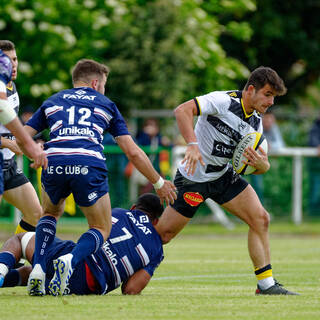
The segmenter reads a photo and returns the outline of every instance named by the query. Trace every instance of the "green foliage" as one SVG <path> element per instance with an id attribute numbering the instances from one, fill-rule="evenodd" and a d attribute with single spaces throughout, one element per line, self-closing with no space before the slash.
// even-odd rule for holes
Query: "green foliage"
<path id="1" fill-rule="evenodd" d="M 17 83 L 23 104 L 33 104 L 38 107 L 43 100 L 53 93 L 71 85 L 70 70 L 77 60 L 84 57 L 96 59 L 109 65 L 111 69 L 107 93 L 119 106 L 123 113 L 127 114 L 132 108 L 173 108 L 184 100 L 213 89 L 224 89 L 235 86 L 235 80 L 246 78 L 248 71 L 236 59 L 228 57 L 219 43 L 219 36 L 224 30 L 237 38 L 249 39 L 251 34 L 250 26 L 246 23 L 232 22 L 226 27 L 220 24 L 217 18 L 208 14 L 201 6 L 202 2 L 189 0 L 183 1 L 160 0 L 146 1 L 58 0 L 53 1 L 43 0 L 12 0 L 1 5 L 0 29 L 3 35 L 16 43 L 20 64 L 20 72 Z M 250 8 L 244 0 L 217 2 L 208 0 L 207 5 L 229 12 L 239 12 L 243 15 Z"/>
<path id="2" fill-rule="evenodd" d="M 283 103 L 285 102 L 292 105 L 296 100 L 298 96 L 304 95 L 308 85 L 313 84 L 319 81 L 320 73 L 320 22 L 319 18 L 320 8 L 319 1 L 309 0 L 298 0 L 293 3 L 289 1 L 256 0 L 256 10 L 247 11 L 239 17 L 235 11 L 228 14 L 220 14 L 219 18 L 219 22 L 227 25 L 236 21 L 242 22 L 245 21 L 249 24 L 253 31 L 252 36 L 246 39 L 237 38 L 225 33 L 221 39 L 221 43 L 228 54 L 239 60 L 251 70 L 261 65 L 266 65 L 275 69 L 283 77 L 288 88 L 288 94 L 279 100 Z M 310 98 L 309 102 L 314 103 L 315 107 L 319 105 L 319 100 L 313 102 Z"/>

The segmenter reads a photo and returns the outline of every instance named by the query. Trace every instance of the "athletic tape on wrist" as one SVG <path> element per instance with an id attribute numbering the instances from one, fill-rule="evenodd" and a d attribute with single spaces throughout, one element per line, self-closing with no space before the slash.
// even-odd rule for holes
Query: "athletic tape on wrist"
<path id="1" fill-rule="evenodd" d="M 158 181 L 154 184 L 153 185 L 154 189 L 157 189 L 155 190 L 162 188 L 162 187 L 164 184 L 164 180 L 161 176 Z"/>

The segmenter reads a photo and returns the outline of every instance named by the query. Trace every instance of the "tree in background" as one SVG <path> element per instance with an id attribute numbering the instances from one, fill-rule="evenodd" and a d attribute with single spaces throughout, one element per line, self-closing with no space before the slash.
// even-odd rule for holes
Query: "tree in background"
<path id="1" fill-rule="evenodd" d="M 52 93 L 70 86 L 70 67 L 80 58 L 84 57 L 97 59 L 111 67 L 111 73 L 107 90 L 109 95 L 119 106 L 125 115 L 133 108 L 149 109 L 158 108 L 172 109 L 181 102 L 198 94 L 232 87 L 241 88 L 244 80 L 252 69 L 260 65 L 268 65 L 277 70 L 285 80 L 289 89 L 289 94 L 277 101 L 292 103 L 299 95 L 316 91 L 309 88 L 311 84 L 319 83 L 320 65 L 319 1 L 311 0 L 296 0 L 294 7 L 290 2 L 269 0 L 131 0 L 14 0 L 8 1 L 0 0 L 0 28 L 2 36 L 16 42 L 20 60 L 20 74 L 17 83 L 23 104 L 37 106 Z"/>
<path id="2" fill-rule="evenodd" d="M 320 1 L 310 0 L 298 0 L 293 3 L 289 1 L 261 0 L 256 0 L 256 10 L 251 10 L 243 11 L 241 15 L 237 11 L 227 12 L 217 12 L 205 1 L 202 5 L 207 12 L 218 18 L 219 22 L 227 26 L 232 26 L 239 21 L 247 21 L 253 31 L 252 35 L 245 40 L 235 37 L 235 33 L 230 32 L 230 27 L 227 30 L 222 36 L 220 42 L 226 52 L 241 62 L 251 70 L 259 65 L 266 65 L 271 67 L 278 71 L 284 79 L 288 89 L 288 94 L 278 100 L 284 103 L 289 103 L 293 106 L 297 106 L 295 102 L 299 96 L 305 96 L 307 92 L 310 97 L 309 102 L 314 103 L 312 99 L 313 94 L 309 87 L 318 83 L 319 89 L 320 73 Z M 316 104 L 319 106 L 319 99 Z"/>
<path id="3" fill-rule="evenodd" d="M 219 36 L 223 29 L 216 18 L 208 15 L 200 6 L 201 1 L 197 2 L 192 0 L 178 1 L 164 0 L 146 1 L 138 0 L 118 1 L 42 0 L 12 0 L 1 5 L 0 32 L 16 43 L 20 59 L 20 76 L 17 83 L 24 104 L 32 104 L 38 106 L 48 96 L 54 92 L 70 86 L 70 67 L 80 58 L 85 57 L 98 59 L 112 67 L 109 81 L 108 94 L 119 106 L 123 113 L 133 108 L 173 108 L 185 99 L 201 92 L 224 88 L 247 76 L 248 70 L 235 59 L 227 57 L 219 42 Z"/>

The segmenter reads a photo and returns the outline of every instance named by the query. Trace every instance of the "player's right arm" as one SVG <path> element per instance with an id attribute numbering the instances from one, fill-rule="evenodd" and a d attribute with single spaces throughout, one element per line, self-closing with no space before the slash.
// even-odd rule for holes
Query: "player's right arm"
<path id="1" fill-rule="evenodd" d="M 146 287 L 149 282 L 151 278 L 151 276 L 146 270 L 142 269 L 140 269 L 131 276 L 130 277 L 127 281 L 123 282 L 121 287 L 122 293 L 123 294 L 128 294 L 133 295 L 141 293 L 142 290 Z"/>
<path id="2" fill-rule="evenodd" d="M 197 144 L 197 140 L 194 129 L 194 121 L 193 123 L 194 116 L 198 116 L 198 109 L 196 104 L 194 100 L 190 100 L 178 106 L 174 111 L 178 127 L 180 132 L 187 144 L 186 152 L 182 163 L 186 163 L 185 169 L 189 175 L 193 175 L 195 171 L 198 162 L 199 160 L 201 165 L 205 166 L 203 159 Z"/>

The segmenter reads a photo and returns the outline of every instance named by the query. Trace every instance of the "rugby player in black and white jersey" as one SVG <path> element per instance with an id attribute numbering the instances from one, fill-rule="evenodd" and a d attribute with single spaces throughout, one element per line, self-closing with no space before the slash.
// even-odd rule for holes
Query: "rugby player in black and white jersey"
<path id="1" fill-rule="evenodd" d="M 33 141 L 26 133 L 22 125 L 15 112 L 11 107 L 8 101 L 6 91 L 6 86 L 11 79 L 12 71 L 12 64 L 9 57 L 0 49 L 0 124 L 2 124 L 14 134 L 19 140 L 19 146 L 28 157 L 34 160 L 32 167 L 37 168 L 41 166 L 45 168 L 47 167 L 47 160 L 46 155 L 42 148 Z M 4 187 L 2 169 L 3 165 L 3 157 L 0 152 L 0 202 L 3 194 Z"/>
<path id="2" fill-rule="evenodd" d="M 4 192 L 3 196 L 5 200 L 20 210 L 23 216 L 16 229 L 16 233 L 31 231 L 35 231 L 35 227 L 42 214 L 42 208 L 36 192 L 33 186 L 19 168 L 17 168 L 17 164 L 15 160 L 15 155 L 22 155 L 22 152 L 17 143 L 14 136 L 11 131 L 7 129 L 4 125 L 0 124 L 0 136 L 1 140 L 0 151 L 2 154 L 4 162 L 3 166 Z M 8 40 L 0 40 L 0 49 L 10 58 L 12 65 L 12 76 L 6 87 L 7 98 L 9 103 L 14 110 L 16 114 L 18 114 L 20 102 L 18 93 L 14 81 L 17 77 L 18 60 L 14 43 Z"/>
<path id="3" fill-rule="evenodd" d="M 178 106 L 174 111 L 179 129 L 187 144 L 186 153 L 178 168 L 174 183 L 178 190 L 177 200 L 170 206 L 166 208 L 156 227 L 164 243 L 168 242 L 181 231 L 194 215 L 199 207 L 207 198 L 211 198 L 228 211 L 241 219 L 249 225 L 248 239 L 248 248 L 258 282 L 256 294 L 295 295 L 296 293 L 288 291 L 273 278 L 270 257 L 268 228 L 270 219 L 268 213 L 263 207 L 255 191 L 248 182 L 235 173 L 230 162 L 234 149 L 243 136 L 254 131 L 263 132 L 262 123 L 260 114 L 264 114 L 273 103 L 275 96 L 280 96 L 286 94 L 286 88 L 282 80 L 273 69 L 265 67 L 259 67 L 252 72 L 243 90 L 239 91 L 215 91 L 186 102 Z M 248 164 L 256 168 L 255 174 L 262 174 L 269 170 L 268 155 L 260 148 L 261 154 L 255 151 L 251 147 L 246 149 Z M 198 115 L 198 119 L 194 129 L 193 118 Z"/>

